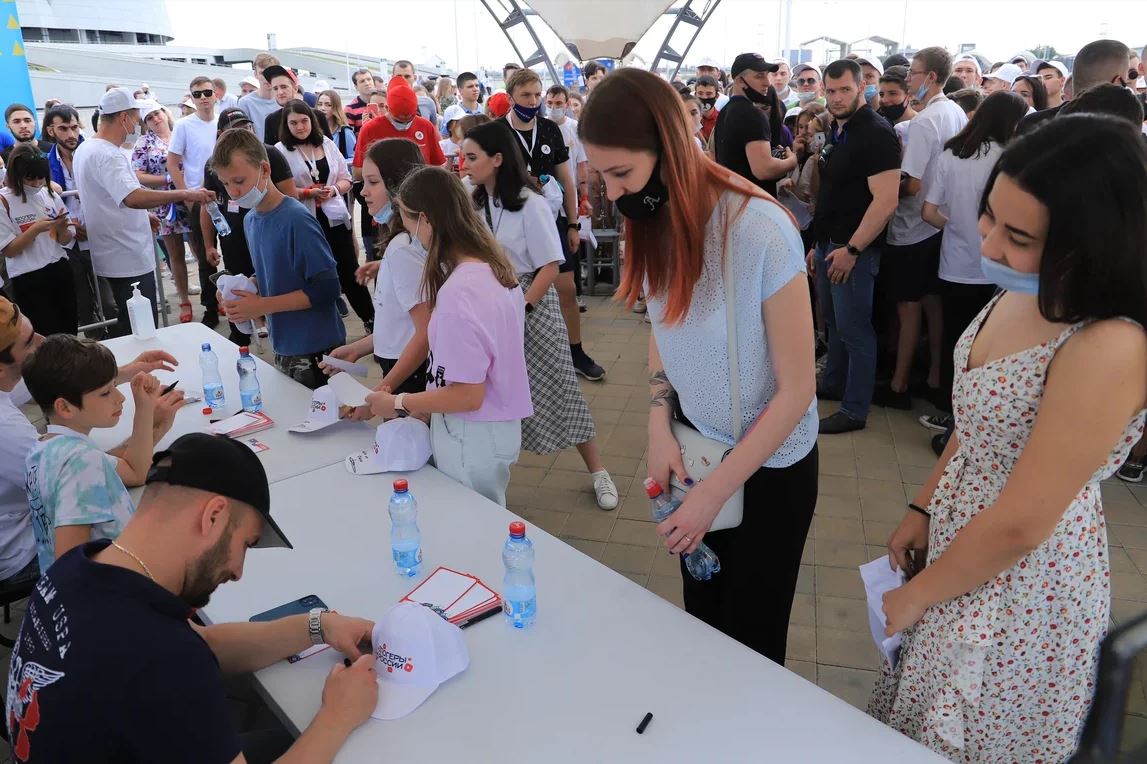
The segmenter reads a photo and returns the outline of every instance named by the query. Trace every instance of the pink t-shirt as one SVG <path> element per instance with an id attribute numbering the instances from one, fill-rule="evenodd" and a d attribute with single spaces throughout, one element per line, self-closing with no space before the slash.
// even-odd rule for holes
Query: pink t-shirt
<path id="1" fill-rule="evenodd" d="M 458 265 L 439 291 L 428 329 L 431 377 L 427 386 L 444 387 L 450 383 L 485 384 L 485 397 L 481 407 L 473 412 L 457 414 L 460 418 L 473 421 L 506 421 L 527 418 L 533 413 L 524 355 L 524 332 L 525 310 L 524 296 L 520 287 L 508 288 L 499 283 L 490 267 L 484 263 L 469 262 Z"/>

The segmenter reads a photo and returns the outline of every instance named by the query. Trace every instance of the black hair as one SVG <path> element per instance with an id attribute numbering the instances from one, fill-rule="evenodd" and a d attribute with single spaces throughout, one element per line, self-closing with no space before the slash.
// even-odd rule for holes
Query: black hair
<path id="1" fill-rule="evenodd" d="M 980 206 L 981 216 L 988 206 L 989 195 L 999 175 L 1005 174 L 1046 208 L 1049 221 L 1039 269 L 1039 311 L 1046 320 L 1062 324 L 1127 316 L 1147 326 L 1147 147 L 1138 128 L 1110 115 L 1071 114 L 1047 121 L 1043 126 L 1013 141 L 1003 153 L 988 179 Z"/>
<path id="2" fill-rule="evenodd" d="M 459 74 L 456 79 L 456 86 L 460 89 L 463 85 L 472 80 L 477 81 L 478 79 L 477 75 L 472 72 L 467 71 Z"/>
<path id="3" fill-rule="evenodd" d="M 64 104 L 57 104 L 45 112 L 43 123 L 45 127 L 53 126 L 56 120 L 66 123 L 72 121 L 80 122 L 80 116 L 77 110 L 70 105 Z"/>
<path id="4" fill-rule="evenodd" d="M 27 194 L 24 185 L 25 181 L 44 179 L 50 182 L 46 186 L 49 196 L 54 196 L 50 185 L 51 175 L 49 163 L 47 157 L 35 143 L 17 143 L 11 150 L 8 158 L 7 171 L 5 183 L 12 192 L 20 197 L 21 201 L 27 202 Z"/>
<path id="5" fill-rule="evenodd" d="M 410 172 L 425 164 L 424 158 L 418 145 L 406 139 L 397 138 L 381 139 L 373 143 L 367 151 L 366 157 L 378 168 L 384 185 L 393 205 L 399 188 Z M 396 206 L 388 228 L 376 240 L 377 251 L 381 254 L 395 237 L 405 231 Z"/>
<path id="6" fill-rule="evenodd" d="M 502 165 L 496 169 L 495 180 L 495 192 L 498 204 L 505 209 L 515 213 L 524 207 L 523 189 L 536 190 L 517 145 L 515 137 L 505 120 L 494 120 L 473 128 L 466 132 L 464 138 L 476 142 L 484 153 L 492 157 L 497 154 L 502 154 Z M 489 198 L 485 186 L 478 183 L 472 194 L 475 203 L 479 208 L 484 209 Z"/>
<path id="7" fill-rule="evenodd" d="M 605 72 L 606 70 L 604 66 L 599 62 L 595 61 L 589 61 L 584 65 L 582 70 L 583 76 L 587 79 L 599 72 Z"/>
<path id="8" fill-rule="evenodd" d="M 18 111 L 25 111 L 35 117 L 35 110 L 21 103 L 12 103 L 5 109 L 4 116 L 6 124 L 12 114 Z"/>
<path id="9" fill-rule="evenodd" d="M 944 94 L 949 96 L 953 93 L 965 88 L 963 80 L 954 75 L 948 78 L 944 84 L 942 90 Z"/>
<path id="10" fill-rule="evenodd" d="M 907 57 L 902 54 L 897 53 L 888 56 L 882 61 L 885 72 L 889 67 L 898 66 L 902 66 L 906 68 L 910 66 L 910 62 Z"/>
<path id="11" fill-rule="evenodd" d="M 846 76 L 851 75 L 858 86 L 863 82 L 863 74 L 860 65 L 855 61 L 848 59 L 840 59 L 831 63 L 825 68 L 822 79 L 826 80 L 830 77 L 834 79 L 839 79 Z"/>
<path id="12" fill-rule="evenodd" d="M 1008 91 L 1001 91 L 992 94 L 983 100 L 973 116 L 961 130 L 944 144 L 944 149 L 951 150 L 956 157 L 962 159 L 971 158 L 987 150 L 992 142 L 1004 146 L 1012 139 L 1017 126 L 1027 113 L 1027 104 L 1019 94 Z"/>
<path id="13" fill-rule="evenodd" d="M 970 114 L 978 109 L 984 99 L 983 93 L 977 88 L 964 88 L 949 94 L 949 99 L 958 104 L 966 114 Z"/>
<path id="14" fill-rule="evenodd" d="M 555 96 L 560 95 L 567 99 L 569 95 L 569 89 L 562 85 L 552 85 L 546 92 L 546 96 Z"/>
<path id="15" fill-rule="evenodd" d="M 98 342 L 65 334 L 55 334 L 46 338 L 35 352 L 25 361 L 22 374 L 29 392 L 44 414 L 49 417 L 53 415 L 55 401 L 60 398 L 81 409 L 84 394 L 103 388 L 115 380 L 118 374 L 117 364 L 113 353 Z"/>
<path id="16" fill-rule="evenodd" d="M 699 87 L 713 87 L 719 91 L 720 86 L 717 80 L 711 76 L 707 75 L 704 75 L 697 78 L 693 85 L 694 90 Z"/>
<path id="17" fill-rule="evenodd" d="M 306 144 L 319 147 L 323 145 L 324 134 L 314 111 L 304 101 L 293 99 L 286 104 L 282 109 L 279 132 L 279 139 L 288 150 L 293 151 L 297 145 Z M 293 135 L 288 126 L 288 119 L 290 114 L 300 114 L 309 117 L 312 130 L 306 139 L 300 140 Z"/>
<path id="18" fill-rule="evenodd" d="M 1105 83 L 1091 88 L 1064 104 L 1059 114 L 1103 114 L 1124 119 L 1140 128 L 1144 120 L 1143 108 L 1137 97 L 1124 87 L 1111 83 Z"/>
<path id="19" fill-rule="evenodd" d="M 1032 89 L 1032 107 L 1037 111 L 1042 111 L 1048 107 L 1048 96 L 1046 87 L 1043 83 L 1042 78 L 1034 75 L 1025 74 L 1016 78 L 1013 84 L 1013 89 L 1016 82 L 1022 81 L 1028 84 Z"/>
<path id="20" fill-rule="evenodd" d="M 886 69 L 884 73 L 879 79 L 880 84 L 886 83 L 895 85 L 907 93 L 908 89 L 907 84 L 907 77 L 908 71 L 906 67 L 897 65 Z"/>
<path id="21" fill-rule="evenodd" d="M 360 75 L 365 74 L 369 76 L 373 77 L 373 74 L 370 69 L 366 68 L 359 68 L 352 73 L 352 85 L 357 86 Z"/>
<path id="22" fill-rule="evenodd" d="M 779 148 L 783 135 L 783 128 L 785 112 L 785 106 L 781 101 L 774 87 L 770 85 L 765 94 L 766 103 L 764 105 L 768 107 L 768 119 L 770 126 L 770 148 Z"/>

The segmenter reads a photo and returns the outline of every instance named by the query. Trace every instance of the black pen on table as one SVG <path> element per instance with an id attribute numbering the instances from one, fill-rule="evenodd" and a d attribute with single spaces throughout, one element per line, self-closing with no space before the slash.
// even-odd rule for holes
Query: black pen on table
<path id="1" fill-rule="evenodd" d="M 161 397 L 173 391 L 179 382 L 178 378 L 169 385 L 163 389 L 161 393 Z"/>

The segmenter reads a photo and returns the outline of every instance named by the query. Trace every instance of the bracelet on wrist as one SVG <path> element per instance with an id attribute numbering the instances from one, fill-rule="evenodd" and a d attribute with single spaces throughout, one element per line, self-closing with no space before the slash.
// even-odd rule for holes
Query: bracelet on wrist
<path id="1" fill-rule="evenodd" d="M 930 513 L 925 509 L 914 503 L 908 503 L 907 507 L 925 516 L 930 518 Z"/>

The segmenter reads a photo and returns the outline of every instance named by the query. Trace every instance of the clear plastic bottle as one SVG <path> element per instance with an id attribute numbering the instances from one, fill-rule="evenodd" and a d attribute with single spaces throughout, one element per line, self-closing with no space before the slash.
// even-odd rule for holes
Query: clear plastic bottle
<path id="1" fill-rule="evenodd" d="M 207 202 L 206 208 L 210 218 L 219 236 L 224 237 L 231 234 L 231 227 L 215 201 Z"/>
<path id="2" fill-rule="evenodd" d="M 134 282 L 130 285 L 134 288 L 132 295 L 126 302 L 130 326 L 134 337 L 138 339 L 149 339 L 156 336 L 156 330 L 151 301 L 146 297 L 142 295 L 139 289 L 139 282 Z"/>
<path id="3" fill-rule="evenodd" d="M 389 512 L 391 520 L 391 536 L 393 560 L 400 575 L 410 577 L 417 575 L 421 568 L 422 556 L 420 541 L 420 532 L 417 522 L 417 502 L 409 491 L 408 480 L 398 479 L 393 482 L 393 493 L 389 501 Z"/>
<path id="4" fill-rule="evenodd" d="M 201 347 L 200 362 L 203 380 L 204 402 L 213 409 L 222 408 L 225 404 L 225 395 L 219 368 L 219 361 L 217 355 L 213 352 L 210 343 L 203 343 Z"/>
<path id="5" fill-rule="evenodd" d="M 257 377 L 255 359 L 250 355 L 248 347 L 240 347 L 240 356 L 236 365 L 239 377 L 239 386 L 242 409 L 249 412 L 257 412 L 262 410 L 263 406 L 260 384 Z"/>
<path id="6" fill-rule="evenodd" d="M 509 536 L 504 545 L 502 555 L 505 568 L 503 595 L 503 609 L 507 621 L 516 628 L 526 628 L 534 623 L 536 615 L 536 585 L 533 571 L 534 551 L 532 543 L 526 536 L 526 524 L 518 520 L 509 524 Z"/>
<path id="7" fill-rule="evenodd" d="M 719 560 L 715 553 L 702 541 L 695 550 L 685 558 L 685 565 L 692 577 L 699 581 L 709 580 L 713 574 L 719 572 L 721 568 Z M 644 485 L 647 495 L 652 500 L 652 514 L 654 521 L 660 523 L 673 514 L 682 503 L 664 492 L 660 485 L 651 478 L 646 478 Z"/>

